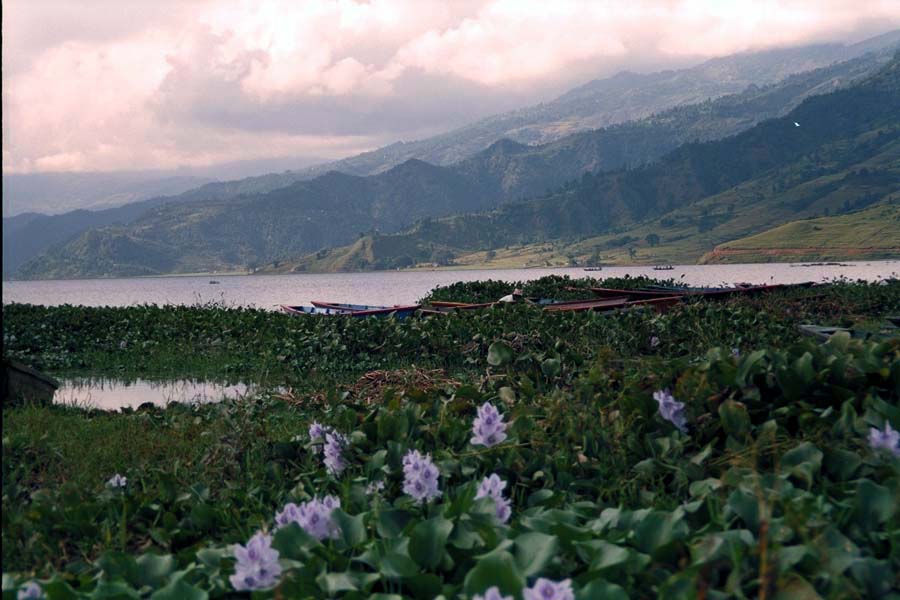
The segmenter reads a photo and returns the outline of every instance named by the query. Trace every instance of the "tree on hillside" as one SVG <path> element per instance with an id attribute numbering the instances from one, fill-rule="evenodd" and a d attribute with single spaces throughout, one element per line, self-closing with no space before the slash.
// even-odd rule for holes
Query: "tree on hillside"
<path id="1" fill-rule="evenodd" d="M 645 241 L 652 247 L 654 247 L 658 245 L 660 241 L 660 237 L 654 233 L 650 233 L 645 237 Z"/>

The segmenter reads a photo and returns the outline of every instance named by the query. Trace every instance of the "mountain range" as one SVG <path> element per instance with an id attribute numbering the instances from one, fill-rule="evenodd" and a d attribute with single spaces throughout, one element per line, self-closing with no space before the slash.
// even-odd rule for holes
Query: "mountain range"
<path id="1" fill-rule="evenodd" d="M 327 250 L 356 240 L 415 238 L 415 262 L 430 258 L 436 246 L 456 255 L 460 250 L 568 236 L 581 237 L 638 222 L 727 189 L 757 172 L 752 169 L 796 159 L 795 152 L 808 151 L 810 146 L 769 153 L 768 159 L 743 172 L 733 166 L 713 176 L 697 166 L 700 161 L 714 166 L 722 149 L 701 143 L 761 127 L 758 123 L 802 109 L 815 97 L 863 80 L 891 59 L 884 45 L 900 38 L 897 34 L 852 47 L 815 46 L 808 50 L 807 61 L 822 60 L 824 54 L 875 48 L 876 52 L 763 85 L 753 84 L 739 93 L 669 109 L 638 120 L 566 136 L 545 144 L 527 145 L 505 138 L 477 153 L 446 167 L 412 159 L 369 176 L 332 172 L 299 181 L 297 171 L 208 185 L 175 197 L 154 199 L 124 212 L 96 211 L 96 222 L 81 214 L 4 219 L 4 274 L 31 278 L 135 275 L 251 268 L 291 263 L 298 255 L 333 256 L 347 252 Z M 763 80 L 774 72 L 772 53 L 707 62 L 695 75 L 698 90 L 716 69 L 757 68 Z M 373 260 L 344 260 L 343 268 L 391 266 L 412 256 L 407 252 Z M 657 76 L 653 85 L 641 76 L 631 89 L 634 96 L 660 82 L 689 81 L 688 70 Z M 563 97 L 583 99 L 592 89 L 609 89 L 611 80 L 628 80 L 631 74 L 608 79 L 605 87 L 594 82 Z M 771 130 L 762 130 L 770 143 L 785 143 Z M 600 195 L 606 199 L 599 208 L 582 200 Z M 692 189 L 691 194 L 670 193 L 670 185 Z M 796 48 L 788 53 L 799 65 L 803 53 Z M 556 192 L 525 203 L 522 199 L 541 195 L 552 189 Z M 408 228 L 402 237 L 384 235 Z M 748 152 L 741 144 L 727 152 Z M 300 262 L 315 269 L 317 259 Z M 809 138 L 812 145 L 826 142 Z"/>

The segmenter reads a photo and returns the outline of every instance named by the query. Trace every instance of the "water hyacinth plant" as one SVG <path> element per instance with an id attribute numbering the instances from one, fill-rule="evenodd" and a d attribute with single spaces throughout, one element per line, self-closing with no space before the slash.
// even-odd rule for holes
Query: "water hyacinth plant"
<path id="1" fill-rule="evenodd" d="M 403 464 L 404 478 L 403 491 L 420 503 L 427 502 L 442 495 L 438 485 L 439 471 L 432 461 L 430 454 L 422 454 L 417 450 L 411 450 L 403 457 Z"/>
<path id="2" fill-rule="evenodd" d="M 511 504 L 509 499 L 503 497 L 502 493 L 507 484 L 496 474 L 492 474 L 484 478 L 480 484 L 476 494 L 476 499 L 487 497 L 492 498 L 496 506 L 496 515 L 499 521 L 506 524 L 511 515 Z"/>
<path id="3" fill-rule="evenodd" d="M 870 447 L 875 451 L 885 451 L 890 453 L 896 457 L 900 457 L 900 432 L 894 430 L 888 422 L 885 422 L 884 429 L 880 430 L 874 427 L 870 428 L 868 439 Z"/>
<path id="4" fill-rule="evenodd" d="M 282 567 L 278 561 L 279 552 L 272 548 L 272 537 L 262 532 L 258 532 L 243 546 L 237 544 L 234 548 L 234 555 L 237 560 L 235 567 L 235 572 L 229 579 L 235 591 L 248 591 L 268 589 L 277 584 L 282 572 Z"/>
<path id="5" fill-rule="evenodd" d="M 477 415 L 472 425 L 473 436 L 471 439 L 471 445 L 482 445 L 487 447 L 491 447 L 501 443 L 507 438 L 506 430 L 507 424 L 503 421 L 503 417 L 499 412 L 490 402 L 484 404 L 477 409 Z"/>
<path id="6" fill-rule="evenodd" d="M 532 587 L 523 590 L 523 596 L 524 600 L 574 600 L 574 593 L 571 586 L 571 580 L 567 579 L 560 582 L 555 582 L 549 579 L 539 578 Z"/>
<path id="7" fill-rule="evenodd" d="M 37 582 L 29 581 L 18 590 L 17 595 L 17 600 L 35 600 L 45 598 L 44 593 L 42 588 Z"/>
<path id="8" fill-rule="evenodd" d="M 666 420 L 673 424 L 677 429 L 683 433 L 687 433 L 687 424 L 686 417 L 684 413 L 685 404 L 675 399 L 668 390 L 661 390 L 654 393 L 653 397 L 658 404 L 659 414 Z"/>
<path id="9" fill-rule="evenodd" d="M 325 434 L 324 459 L 324 463 L 328 472 L 334 476 L 338 476 L 347 468 L 347 463 L 343 455 L 344 450 L 348 443 L 347 437 L 335 431 L 330 431 Z"/>
<path id="10" fill-rule="evenodd" d="M 293 503 L 286 504 L 282 510 L 276 514 L 275 520 L 277 528 L 283 527 L 291 523 L 296 523 L 311 536 L 320 541 L 328 538 L 335 539 L 340 536 L 340 528 L 331 518 L 331 513 L 341 505 L 338 497 L 327 495 L 320 499 L 315 499 L 297 505 Z"/>

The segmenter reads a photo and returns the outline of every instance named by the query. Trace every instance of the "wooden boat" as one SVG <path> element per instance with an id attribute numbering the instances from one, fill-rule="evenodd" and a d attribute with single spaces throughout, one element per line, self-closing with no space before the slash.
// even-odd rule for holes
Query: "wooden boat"
<path id="1" fill-rule="evenodd" d="M 583 270 L 588 272 L 601 271 L 603 267 L 597 266 L 593 267 L 587 267 L 583 268 Z"/>
<path id="2" fill-rule="evenodd" d="M 600 297 L 617 297 L 625 295 L 634 300 L 660 298 L 672 296 L 695 297 L 701 297 L 710 299 L 727 298 L 737 295 L 754 295 L 794 287 L 783 284 L 773 284 L 769 285 L 748 285 L 724 288 L 690 288 L 654 286 L 646 288 L 627 290 L 607 288 L 587 288 Z M 812 284 L 796 284 L 796 286 L 807 286 Z"/>
<path id="3" fill-rule="evenodd" d="M 434 301 L 430 303 L 430 306 L 438 312 L 445 312 L 458 309 L 459 310 L 466 310 L 486 308 L 493 306 L 496 302 L 480 303 L 470 303 L 446 301 Z"/>
<path id="4" fill-rule="evenodd" d="M 320 301 L 312 301 L 312 306 L 293 306 L 281 305 L 282 310 L 289 314 L 318 315 L 326 315 L 331 316 L 340 315 L 356 317 L 382 317 L 393 316 L 398 319 L 402 319 L 411 315 L 420 308 L 420 305 L 406 305 L 384 306 L 362 305 L 324 302 Z"/>
<path id="5" fill-rule="evenodd" d="M 616 298 L 625 297 L 631 300 L 641 300 L 668 297 L 675 295 L 679 295 L 682 293 L 675 290 L 666 291 L 660 290 L 634 289 L 630 290 L 609 288 L 590 287 L 589 290 L 597 296 L 604 298 Z M 574 288 L 570 287 L 566 290 L 575 291 L 582 291 L 582 288 Z"/>
<path id="6" fill-rule="evenodd" d="M 51 403 L 54 395 L 60 384 L 57 380 L 19 362 L 3 359 L 2 387 L 3 391 L 3 404 L 23 402 L 30 402 L 47 405 Z"/>
<path id="7" fill-rule="evenodd" d="M 575 312 L 591 310 L 610 310 L 625 306 L 628 301 L 628 297 L 619 297 L 615 298 L 607 298 L 595 300 L 588 300 L 568 301 L 545 305 L 543 310 L 547 312 Z"/>
<path id="8" fill-rule="evenodd" d="M 670 265 L 658 265 L 653 267 L 653 270 L 658 271 L 665 271 L 674 270 L 674 266 Z"/>

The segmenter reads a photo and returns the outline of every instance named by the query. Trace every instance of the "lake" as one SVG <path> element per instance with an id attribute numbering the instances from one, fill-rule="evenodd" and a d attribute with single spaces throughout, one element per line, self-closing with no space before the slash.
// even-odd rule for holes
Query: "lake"
<path id="1" fill-rule="evenodd" d="M 492 279 L 514 282 L 534 279 L 547 275 L 567 275 L 574 278 L 589 276 L 597 278 L 646 275 L 661 278 L 672 278 L 694 286 L 729 285 L 740 282 L 759 284 L 778 283 L 820 282 L 842 277 L 871 281 L 900 276 L 900 261 L 841 262 L 843 266 L 826 265 L 812 266 L 784 263 L 717 265 L 681 265 L 670 271 L 654 271 L 651 266 L 605 267 L 599 272 L 587 272 L 580 268 L 513 269 L 499 270 L 429 270 L 326 274 L 177 276 L 144 278 L 26 281 L 3 281 L 2 286 L 3 303 L 13 302 L 49 305 L 69 304 L 91 306 L 125 306 L 143 304 L 171 304 L 190 305 L 214 302 L 229 306 L 246 306 L 274 310 L 281 304 L 307 304 L 312 300 L 388 305 L 414 303 L 435 287 L 461 281 Z"/>

